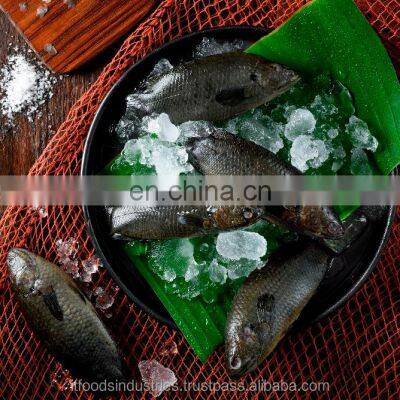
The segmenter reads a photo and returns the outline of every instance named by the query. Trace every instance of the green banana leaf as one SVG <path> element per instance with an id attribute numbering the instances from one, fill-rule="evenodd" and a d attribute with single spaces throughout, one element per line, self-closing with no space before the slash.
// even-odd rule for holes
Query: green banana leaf
<path id="1" fill-rule="evenodd" d="M 311 75 L 323 72 L 328 72 L 350 89 L 354 97 L 357 115 L 367 122 L 380 144 L 374 156 L 378 167 L 383 174 L 387 174 L 400 163 L 400 87 L 393 67 L 385 50 L 376 34 L 351 0 L 314 0 L 298 12 L 282 26 L 250 47 L 247 51 L 288 66 L 302 73 Z M 200 299 L 185 300 L 166 292 L 162 281 L 150 271 L 145 260 L 127 245 L 126 250 L 134 263 L 154 290 L 199 358 L 204 361 L 224 339 L 224 327 L 229 306 L 229 299 L 221 303 L 209 304 Z M 112 173 L 116 175 L 130 173 L 123 165 L 119 168 L 113 168 Z"/>

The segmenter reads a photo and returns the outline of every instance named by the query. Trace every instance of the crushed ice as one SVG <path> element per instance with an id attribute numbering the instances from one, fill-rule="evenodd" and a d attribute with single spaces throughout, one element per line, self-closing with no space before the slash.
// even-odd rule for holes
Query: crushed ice
<path id="1" fill-rule="evenodd" d="M 166 390 L 177 383 L 177 379 L 173 371 L 169 368 L 165 367 L 156 360 L 143 360 L 139 362 L 138 367 L 146 390 L 150 392 L 154 397 L 158 397 Z"/>
<path id="2" fill-rule="evenodd" d="M 213 38 L 209 38 L 205 37 L 196 47 L 193 54 L 194 58 L 200 58 L 212 55 L 224 53 L 228 52 L 239 51 L 243 50 L 250 45 L 250 42 L 238 39 L 230 41 L 220 41 Z"/>

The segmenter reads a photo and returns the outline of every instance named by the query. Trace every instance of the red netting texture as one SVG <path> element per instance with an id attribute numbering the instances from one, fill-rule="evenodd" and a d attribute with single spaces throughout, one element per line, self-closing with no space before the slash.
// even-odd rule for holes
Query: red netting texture
<path id="1" fill-rule="evenodd" d="M 398 269 L 400 261 L 400 208 L 390 239 L 376 270 L 360 290 L 339 310 L 329 318 L 299 333 L 290 335 L 284 339 L 270 358 L 255 372 L 246 376 L 243 382 L 247 387 L 261 377 L 270 381 L 326 381 L 330 383 L 330 392 L 319 393 L 319 398 L 352 399 L 399 399 L 400 353 L 400 281 Z M 249 25 L 276 28 L 307 1 L 299 0 L 165 0 L 157 8 L 127 39 L 112 61 L 88 91 L 72 108 L 67 118 L 32 168 L 30 174 L 44 175 L 79 174 L 84 141 L 95 113 L 105 95 L 129 66 L 162 44 L 187 33 L 213 27 L 236 25 Z M 93 248 L 87 233 L 81 209 L 77 207 L 52 207 L 47 218 L 42 218 L 28 207 L 9 207 L 0 221 L 0 285 L 1 289 L 0 318 L 1 336 L 0 399 L 92 399 L 92 394 L 62 390 L 61 367 L 33 335 L 14 300 L 6 274 L 5 257 L 9 247 L 24 247 L 50 260 L 56 261 L 55 239 L 78 238 L 80 245 L 80 257 L 84 259 L 93 254 Z M 223 350 L 217 350 L 207 363 L 202 365 L 187 345 L 181 334 L 158 322 L 130 302 L 121 290 L 116 297 L 112 317 L 104 321 L 119 342 L 127 363 L 134 372 L 138 360 L 155 358 L 163 343 L 172 337 L 178 343 L 179 354 L 161 361 L 174 370 L 180 383 L 184 381 L 203 382 L 207 381 L 220 382 L 228 381 L 223 365 Z M 357 4 L 384 41 L 395 62 L 400 60 L 400 0 L 358 0 Z M 266 398 L 264 393 L 192 391 L 188 393 L 165 393 L 160 398 L 215 399 Z M 317 398 L 315 393 L 275 392 L 270 394 L 270 398 Z M 103 270 L 94 283 L 109 288 L 113 283 L 108 273 Z M 150 398 L 148 394 L 132 393 L 121 398 Z"/>

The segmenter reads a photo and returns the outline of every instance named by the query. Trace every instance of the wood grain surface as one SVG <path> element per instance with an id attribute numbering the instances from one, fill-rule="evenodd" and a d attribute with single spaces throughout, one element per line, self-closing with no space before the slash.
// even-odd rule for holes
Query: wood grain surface
<path id="1" fill-rule="evenodd" d="M 150 10 L 154 4 L 154 0 L 53 0 L 47 4 L 40 0 L 0 0 L 0 7 L 5 11 L 17 28 L 25 37 L 32 47 L 52 70 L 58 72 L 69 72 L 79 67 L 98 54 L 134 27 Z M 39 7 L 47 7 L 47 12 L 41 17 L 37 15 Z"/>
<path id="2" fill-rule="evenodd" d="M 62 80 L 58 80 L 54 88 L 54 96 L 40 108 L 40 112 L 36 116 L 31 124 L 22 113 L 14 118 L 14 127 L 8 129 L 5 118 L 0 118 L 0 175 L 13 175 L 26 174 L 34 162 L 43 150 L 48 141 L 65 118 L 70 108 L 88 88 L 90 84 L 94 81 L 104 65 L 117 49 L 111 48 L 104 56 L 95 60 L 82 71 L 78 73 L 63 76 Z M 0 68 L 6 63 L 9 56 L 16 53 L 23 53 L 37 62 L 36 56 L 29 52 L 29 47 L 8 20 L 6 16 L 0 12 L 0 29 L 2 36 L 0 43 Z"/>

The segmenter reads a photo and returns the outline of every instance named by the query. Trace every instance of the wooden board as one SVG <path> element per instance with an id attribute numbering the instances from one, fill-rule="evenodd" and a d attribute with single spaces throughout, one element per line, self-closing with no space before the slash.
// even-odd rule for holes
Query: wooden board
<path id="1" fill-rule="evenodd" d="M 77 68 L 98 54 L 108 46 L 120 38 L 137 24 L 149 11 L 153 7 L 155 0 L 52 0 L 48 3 L 40 0 L 0 0 L 0 8 L 8 15 L 12 22 L 23 35 L 30 45 L 51 69 L 56 72 L 69 72 Z M 36 15 L 40 6 L 46 6 L 48 10 L 43 17 Z M 27 6 L 25 10 L 21 7 L 21 3 Z M 71 8 L 67 5 L 76 4 Z"/>

